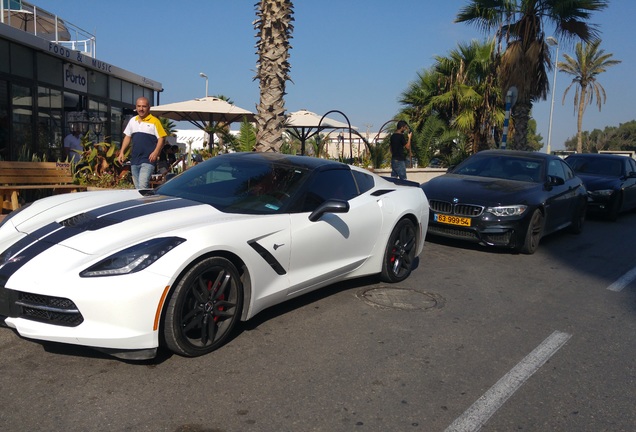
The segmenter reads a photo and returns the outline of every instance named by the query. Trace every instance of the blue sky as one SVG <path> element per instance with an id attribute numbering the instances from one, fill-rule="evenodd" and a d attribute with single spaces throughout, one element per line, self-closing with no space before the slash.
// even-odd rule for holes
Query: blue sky
<path id="1" fill-rule="evenodd" d="M 342 111 L 360 132 L 374 133 L 400 110 L 399 97 L 419 72 L 433 64 L 435 55 L 445 56 L 461 42 L 485 38 L 475 27 L 453 23 L 456 14 L 467 2 L 463 0 L 428 1 L 416 0 L 298 0 L 294 2 L 295 19 L 290 62 L 292 82 L 287 85 L 286 108 L 290 112 L 304 108 L 321 115 L 332 110 Z M 96 58 L 163 83 L 162 104 L 205 96 L 205 80 L 198 75 L 201 71 L 209 76 L 209 95 L 227 95 L 237 106 L 254 111 L 259 97 L 258 82 L 253 80 L 256 57 L 254 21 L 256 0 L 156 0 L 152 2 L 77 0 L 30 0 L 36 5 L 96 35 L 97 39 Z M 632 0 L 612 0 L 605 11 L 594 15 L 590 21 L 599 25 L 602 35 L 602 48 L 623 62 L 598 77 L 608 96 L 601 113 L 594 104 L 587 108 L 583 122 L 583 130 L 601 129 L 636 119 L 633 107 L 636 96 L 636 87 L 633 83 L 636 53 L 632 45 L 636 35 L 633 19 L 636 14 L 636 3 Z M 552 134 L 552 149 L 562 149 L 564 140 L 576 134 L 576 118 L 573 104 L 574 88 L 562 105 L 563 92 L 572 80 L 560 72 L 557 77 Z M 547 143 L 551 94 L 547 100 L 536 103 L 533 112 L 545 147 Z M 560 46 L 559 58 L 563 52 L 573 54 L 573 46 Z M 344 120 L 337 113 L 334 118 Z"/>

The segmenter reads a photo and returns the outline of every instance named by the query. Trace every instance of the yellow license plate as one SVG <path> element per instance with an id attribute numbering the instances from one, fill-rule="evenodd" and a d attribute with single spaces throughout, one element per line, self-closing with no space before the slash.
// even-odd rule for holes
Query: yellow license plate
<path id="1" fill-rule="evenodd" d="M 453 225 L 464 226 L 468 227 L 471 226 L 471 218 L 453 216 L 449 215 L 439 214 L 435 214 L 434 219 L 436 222 Z"/>

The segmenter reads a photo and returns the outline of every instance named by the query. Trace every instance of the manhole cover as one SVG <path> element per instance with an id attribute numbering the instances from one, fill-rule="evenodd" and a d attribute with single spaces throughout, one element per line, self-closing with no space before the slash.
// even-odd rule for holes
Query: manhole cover
<path id="1" fill-rule="evenodd" d="M 444 299 L 437 294 L 422 292 L 410 289 L 387 287 L 378 287 L 362 291 L 360 296 L 363 300 L 372 305 L 405 310 L 425 310 L 441 308 L 444 303 Z"/>

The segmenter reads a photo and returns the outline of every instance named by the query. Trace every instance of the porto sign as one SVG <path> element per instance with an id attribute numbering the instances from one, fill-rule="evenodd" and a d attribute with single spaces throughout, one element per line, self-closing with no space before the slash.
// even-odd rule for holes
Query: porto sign
<path id="1" fill-rule="evenodd" d="M 64 64 L 64 88 L 70 89 L 82 92 L 87 92 L 87 79 L 88 81 L 86 69 L 70 64 Z"/>

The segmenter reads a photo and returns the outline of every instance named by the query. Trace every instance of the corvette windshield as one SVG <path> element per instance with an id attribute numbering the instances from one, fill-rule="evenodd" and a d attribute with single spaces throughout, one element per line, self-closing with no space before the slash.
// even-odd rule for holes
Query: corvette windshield
<path id="1" fill-rule="evenodd" d="M 290 202 L 294 194 L 307 176 L 307 171 L 301 168 L 265 161 L 226 157 L 215 157 L 201 164 L 196 165 L 156 190 L 160 194 L 184 198 L 211 205 L 224 212 L 258 214 L 267 214 L 283 212 Z"/>

